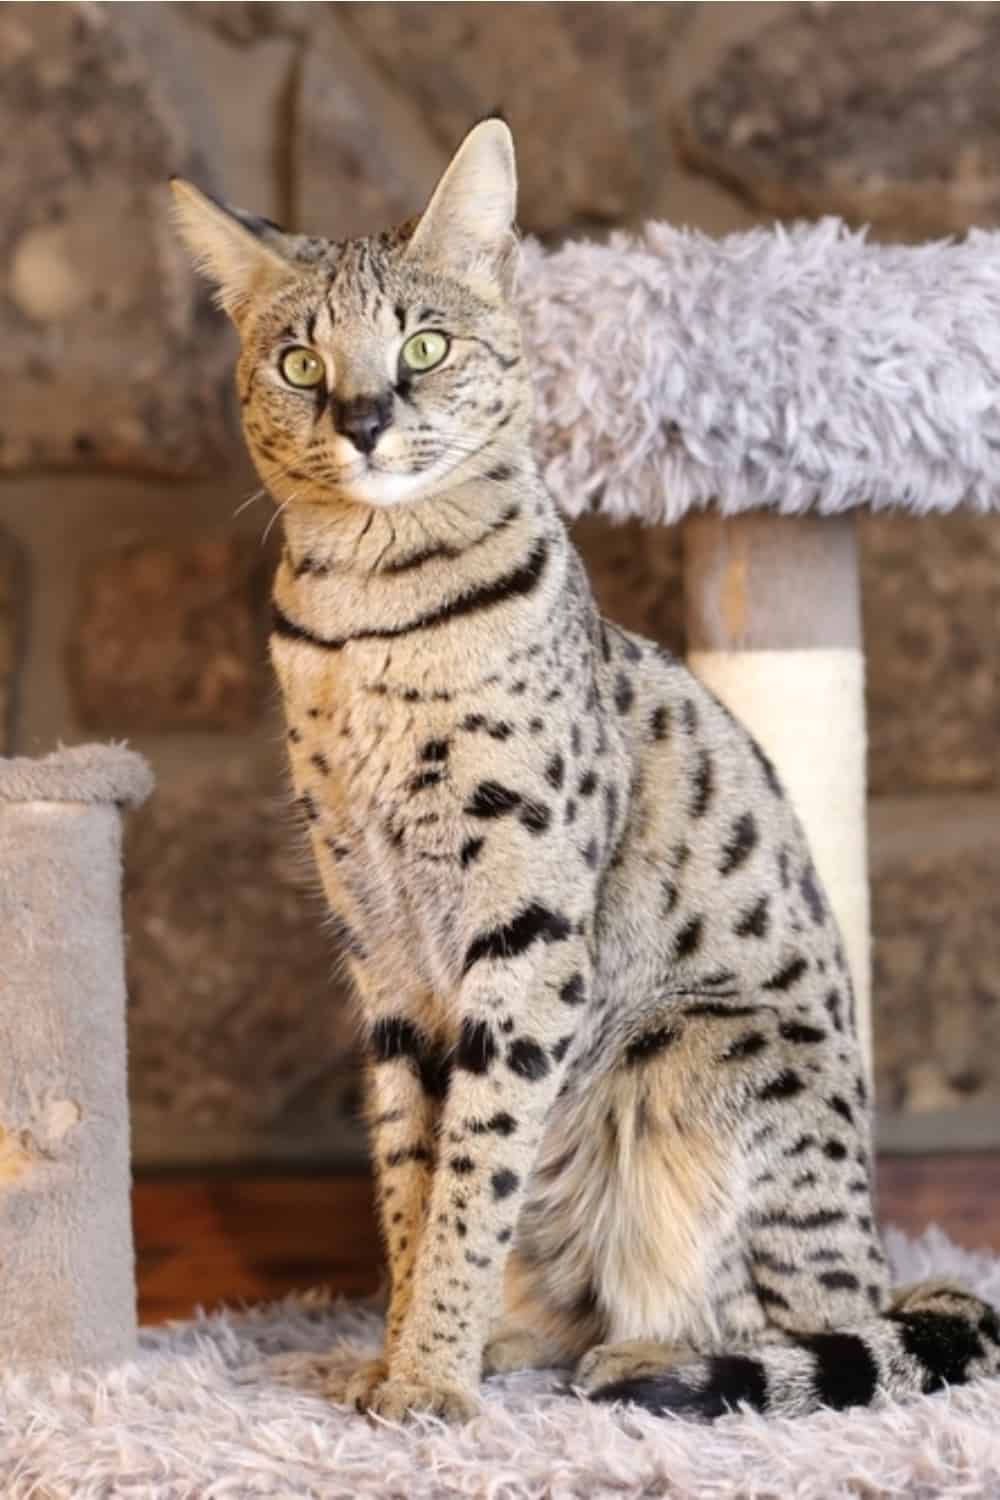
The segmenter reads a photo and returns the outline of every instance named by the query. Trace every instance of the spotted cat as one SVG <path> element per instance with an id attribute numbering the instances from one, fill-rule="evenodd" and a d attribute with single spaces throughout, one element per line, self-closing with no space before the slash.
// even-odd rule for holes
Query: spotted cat
<path id="1" fill-rule="evenodd" d="M 872 1208 L 870 1116 L 844 951 L 797 819 L 767 756 L 722 705 L 664 650 L 602 619 L 531 450 L 531 386 L 515 315 L 515 164 L 509 129 L 493 118 L 469 133 L 420 218 L 392 233 L 341 243 L 292 235 L 177 184 L 178 222 L 242 336 L 238 381 L 248 447 L 284 518 L 286 545 L 274 587 L 273 663 L 283 692 L 292 775 L 334 922 L 355 983 L 368 1058 L 371 1141 L 392 1284 L 384 1354 L 330 1394 L 391 1419 L 419 1409 L 462 1419 L 474 1411 L 482 1373 L 563 1363 L 592 1396 L 709 1418 L 741 1403 L 782 1415 L 920 1392 L 998 1370 L 1000 1330 L 994 1311 L 958 1287 L 936 1282 L 893 1291 Z"/>

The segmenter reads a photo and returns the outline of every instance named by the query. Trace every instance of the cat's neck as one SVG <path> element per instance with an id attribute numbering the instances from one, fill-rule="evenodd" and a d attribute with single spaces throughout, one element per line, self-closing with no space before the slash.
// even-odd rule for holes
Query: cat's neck
<path id="1" fill-rule="evenodd" d="M 283 510 L 287 561 L 295 578 L 335 573 L 358 581 L 411 574 L 425 561 L 456 559 L 523 517 L 536 517 L 541 523 L 555 508 L 533 466 L 503 463 L 489 475 L 427 496 L 413 503 L 383 508 L 338 500 L 291 505 Z"/>
<path id="2" fill-rule="evenodd" d="M 398 668 L 428 656 L 424 668 L 447 682 L 456 674 L 478 676 L 489 671 L 492 659 L 544 633 L 564 581 L 569 549 L 564 527 L 540 481 L 533 474 L 468 484 L 414 505 L 392 509 L 293 506 L 284 513 L 287 546 L 274 582 L 275 628 L 279 637 L 322 645 L 342 663 L 347 655 L 368 676 L 373 662 L 394 659 Z"/>

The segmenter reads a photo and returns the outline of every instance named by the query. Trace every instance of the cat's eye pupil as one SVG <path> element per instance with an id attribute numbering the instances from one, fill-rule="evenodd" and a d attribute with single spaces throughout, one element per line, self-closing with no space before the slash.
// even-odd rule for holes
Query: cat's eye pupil
<path id="1" fill-rule="evenodd" d="M 425 331 L 413 335 L 404 345 L 401 353 L 402 363 L 410 370 L 420 372 L 432 369 L 443 360 L 449 349 L 449 342 L 446 336 L 436 331 Z"/>
<path id="2" fill-rule="evenodd" d="M 324 377 L 324 369 L 322 361 L 314 351 L 301 347 L 288 350 L 282 357 L 280 364 L 281 372 L 290 385 L 302 388 L 314 387 L 320 384 Z"/>

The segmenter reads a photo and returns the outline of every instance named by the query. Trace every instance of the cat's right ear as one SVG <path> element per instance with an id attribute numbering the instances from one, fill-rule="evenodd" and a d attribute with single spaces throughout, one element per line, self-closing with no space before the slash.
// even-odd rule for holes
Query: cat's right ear
<path id="1" fill-rule="evenodd" d="M 271 222 L 223 205 L 180 177 L 170 179 L 173 196 L 173 221 L 194 257 L 196 268 L 216 284 L 216 300 L 235 322 L 239 322 L 243 311 L 254 297 L 275 289 L 295 273 L 289 259 L 281 250 L 286 237 L 279 227 Z"/>

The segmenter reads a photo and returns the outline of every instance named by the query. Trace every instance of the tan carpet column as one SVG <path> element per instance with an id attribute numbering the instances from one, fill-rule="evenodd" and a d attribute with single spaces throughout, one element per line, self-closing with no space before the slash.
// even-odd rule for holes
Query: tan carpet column
<path id="1" fill-rule="evenodd" d="M 0 1365 L 6 1370 L 52 1364 L 69 1367 L 113 1364 L 135 1353 L 136 1309 L 131 1215 L 121 883 L 121 807 L 144 801 L 153 780 L 143 759 L 117 747 L 89 746 L 59 752 L 42 760 L 0 759 L 0 1339 Z"/>
<path id="2" fill-rule="evenodd" d="M 841 927 L 856 995 L 858 1027 L 870 1072 L 872 1060 L 869 911 L 867 863 L 864 671 L 854 515 L 791 518 L 759 512 L 726 519 L 712 513 L 692 515 L 684 521 L 686 622 L 689 666 L 753 732 L 776 765 L 808 833 L 818 870 Z"/>

